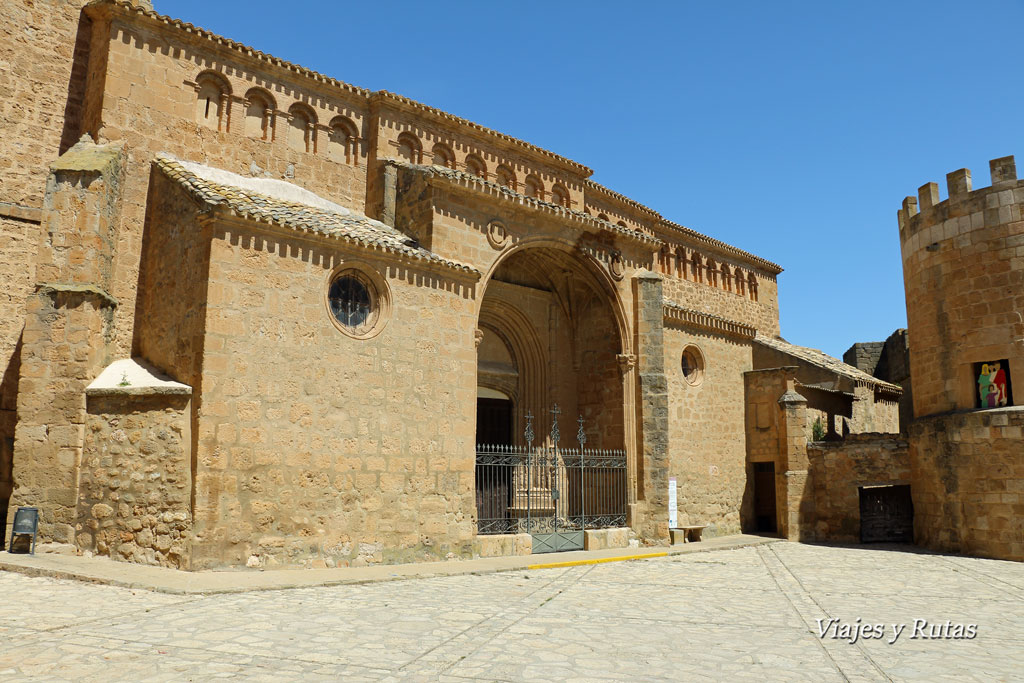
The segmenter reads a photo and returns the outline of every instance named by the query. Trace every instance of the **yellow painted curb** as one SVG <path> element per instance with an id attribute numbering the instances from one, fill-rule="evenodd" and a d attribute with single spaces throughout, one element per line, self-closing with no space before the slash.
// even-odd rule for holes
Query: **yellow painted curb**
<path id="1" fill-rule="evenodd" d="M 652 553 L 594 559 L 528 565 L 527 569 L 538 569 L 559 568 L 588 565 L 592 565 L 604 563 L 662 557 L 668 556 L 668 552 Z"/>

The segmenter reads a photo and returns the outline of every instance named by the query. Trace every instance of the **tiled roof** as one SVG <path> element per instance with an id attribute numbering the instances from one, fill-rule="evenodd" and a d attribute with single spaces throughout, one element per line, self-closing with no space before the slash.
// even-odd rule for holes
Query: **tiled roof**
<path id="1" fill-rule="evenodd" d="M 424 261 L 479 275 L 479 270 L 440 256 L 417 245 L 415 241 L 394 228 L 331 203 L 298 187 L 279 181 L 274 182 L 288 186 L 299 199 L 309 197 L 303 202 L 268 195 L 243 186 L 263 179 L 249 179 L 227 172 L 176 159 L 168 155 L 159 155 L 154 162 L 167 176 L 202 201 L 250 220 L 278 225 L 299 231 L 318 234 L 414 260 Z M 223 181 L 236 177 L 238 185 Z"/>
<path id="2" fill-rule="evenodd" d="M 792 344 L 783 340 L 758 334 L 755 341 L 771 348 L 822 368 L 858 383 L 865 384 L 887 389 L 897 393 L 902 393 L 902 387 L 881 380 L 818 350 Z"/>
<path id="3" fill-rule="evenodd" d="M 392 159 L 390 162 L 400 166 L 418 170 L 444 178 L 463 186 L 473 186 L 495 192 L 509 199 L 574 218 L 608 231 L 624 235 L 636 240 L 652 244 L 662 244 L 660 240 L 641 231 L 620 226 L 594 217 L 581 211 L 543 200 L 529 197 L 497 183 L 463 171 L 435 165 L 430 166 L 412 164 L 405 161 Z"/>

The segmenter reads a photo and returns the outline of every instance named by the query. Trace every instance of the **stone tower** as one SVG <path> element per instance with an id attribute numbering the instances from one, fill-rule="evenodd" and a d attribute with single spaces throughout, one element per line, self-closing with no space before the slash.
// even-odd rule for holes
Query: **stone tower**
<path id="1" fill-rule="evenodd" d="M 948 199 L 940 201 L 937 183 L 923 184 L 916 197 L 907 197 L 898 213 L 906 296 L 915 421 L 910 430 L 915 516 L 915 535 L 919 543 L 943 550 L 1018 559 L 1024 558 L 1024 532 L 1019 524 L 1024 474 L 1024 407 L 1024 247 L 1024 181 L 1018 180 L 1012 155 L 990 161 L 992 186 L 972 191 L 970 170 L 962 169 L 947 174 Z"/>

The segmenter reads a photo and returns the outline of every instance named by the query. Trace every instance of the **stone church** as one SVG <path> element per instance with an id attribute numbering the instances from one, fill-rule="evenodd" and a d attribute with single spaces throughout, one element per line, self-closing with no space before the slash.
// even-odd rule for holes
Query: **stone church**
<path id="1" fill-rule="evenodd" d="M 672 528 L 718 535 L 760 530 L 796 539 L 859 540 L 865 491 L 908 486 L 907 443 L 899 439 L 901 386 L 780 337 L 777 282 L 781 266 L 677 223 L 590 179 L 592 169 L 547 150 L 387 91 L 366 91 L 153 11 L 148 2 L 20 0 L 2 5 L 5 100 L 0 148 L 0 502 L 8 520 L 20 505 L 40 510 L 40 542 L 75 552 L 188 569 L 236 566 L 345 566 L 670 542 Z M 882 529 L 904 541 L 903 518 Z"/>

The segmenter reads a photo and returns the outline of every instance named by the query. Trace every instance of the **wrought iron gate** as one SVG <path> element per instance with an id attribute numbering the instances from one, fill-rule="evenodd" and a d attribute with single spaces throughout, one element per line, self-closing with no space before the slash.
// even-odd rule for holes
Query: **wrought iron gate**
<path id="1" fill-rule="evenodd" d="M 913 505 L 909 485 L 891 485 L 885 486 L 863 487 L 859 488 L 860 505 L 861 543 L 888 542 L 913 543 Z"/>
<path id="2" fill-rule="evenodd" d="M 553 408 L 552 428 L 547 444 L 534 447 L 533 415 L 526 414 L 525 445 L 478 445 L 476 456 L 476 496 L 479 534 L 531 533 L 533 540 L 533 553 L 583 549 L 585 530 L 625 526 L 627 497 L 626 456 L 623 450 L 587 449 L 583 418 L 578 419 L 577 448 L 561 448 L 559 444 L 558 405 Z"/>

